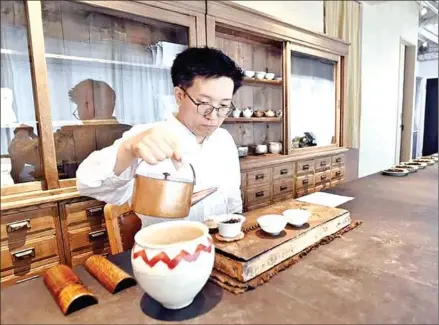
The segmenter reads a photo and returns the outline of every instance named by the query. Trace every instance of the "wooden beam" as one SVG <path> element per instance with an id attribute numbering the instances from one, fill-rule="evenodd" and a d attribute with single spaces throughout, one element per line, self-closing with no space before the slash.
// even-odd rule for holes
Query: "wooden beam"
<path id="1" fill-rule="evenodd" d="M 28 35 L 30 63 L 36 114 L 40 145 L 40 151 L 44 176 L 48 189 L 52 189 L 59 188 L 59 182 L 57 166 L 55 146 L 52 128 L 51 112 L 45 51 L 41 1 L 33 1 L 25 0 L 28 29 Z"/>

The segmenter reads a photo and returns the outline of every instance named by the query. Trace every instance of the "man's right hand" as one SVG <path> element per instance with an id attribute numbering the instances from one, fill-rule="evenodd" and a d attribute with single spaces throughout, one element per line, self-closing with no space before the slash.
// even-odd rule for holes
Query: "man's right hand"
<path id="1" fill-rule="evenodd" d="M 119 175 L 123 171 L 130 165 L 134 159 L 139 158 L 151 165 L 155 165 L 164 160 L 170 158 L 174 161 L 179 162 L 182 157 L 179 140 L 177 136 L 172 131 L 168 125 L 160 124 L 139 134 L 125 141 L 119 149 L 117 161 L 114 170 L 115 174 Z"/>

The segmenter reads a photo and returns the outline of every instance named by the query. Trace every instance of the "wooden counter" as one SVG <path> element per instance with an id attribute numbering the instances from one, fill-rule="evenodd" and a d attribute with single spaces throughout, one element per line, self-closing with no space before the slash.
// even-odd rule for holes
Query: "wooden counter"
<path id="1" fill-rule="evenodd" d="M 115 295 L 108 294 L 80 265 L 75 270 L 88 287 L 98 296 L 99 304 L 64 317 L 40 279 L 24 282 L 1 291 L 1 323 L 8 323 L 160 323 L 176 321 L 183 323 L 279 323 L 413 323 L 417 324 L 438 323 L 438 272 L 437 268 L 438 252 L 437 246 L 438 236 L 438 164 L 404 178 L 393 178 L 380 175 L 369 176 L 325 191 L 356 197 L 340 207 L 350 211 L 352 219 L 362 219 L 365 224 L 331 243 L 320 247 L 298 263 L 255 290 L 236 296 L 220 289 L 216 284 L 208 283 L 191 307 L 177 313 L 172 313 L 161 309 L 157 303 L 144 295 L 137 286 Z M 112 258 L 129 271 L 129 252 Z"/>

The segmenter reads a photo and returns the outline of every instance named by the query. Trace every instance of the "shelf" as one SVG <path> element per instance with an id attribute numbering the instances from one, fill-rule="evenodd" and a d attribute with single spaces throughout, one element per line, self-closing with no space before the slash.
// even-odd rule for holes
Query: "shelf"
<path id="1" fill-rule="evenodd" d="M 270 80 L 262 79 L 262 80 L 251 78 L 246 78 L 245 76 L 243 83 L 244 84 L 253 84 L 262 85 L 281 86 L 282 84 L 282 80 Z"/>
<path id="2" fill-rule="evenodd" d="M 83 62 L 96 63 L 117 65 L 126 66 L 138 67 L 158 69 L 166 70 L 170 70 L 170 67 L 157 65 L 135 63 L 123 61 L 119 61 L 103 59 L 85 57 L 73 56 L 57 54 L 46 53 L 45 56 L 47 58 L 54 59 L 71 61 L 78 62 Z M 29 57 L 29 54 L 25 52 L 21 52 L 13 50 L 7 49 L 1 49 L 1 54 L 5 54 L 21 56 L 25 56 Z"/>
<path id="3" fill-rule="evenodd" d="M 261 123 L 276 122 L 280 122 L 282 121 L 282 117 L 252 117 L 248 118 L 244 117 L 236 117 L 238 118 L 233 117 L 229 117 L 225 119 L 224 123 L 248 123 L 257 122 Z"/>

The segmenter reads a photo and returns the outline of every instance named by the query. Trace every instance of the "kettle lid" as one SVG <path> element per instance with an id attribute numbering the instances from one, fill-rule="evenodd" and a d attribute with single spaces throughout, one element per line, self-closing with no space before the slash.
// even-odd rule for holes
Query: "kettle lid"
<path id="1" fill-rule="evenodd" d="M 143 176 L 158 180 L 164 180 L 176 182 L 187 183 L 193 183 L 193 179 L 188 178 L 173 174 L 172 174 L 168 172 L 164 172 L 162 173 L 150 173 L 152 174 L 143 175 Z"/>

